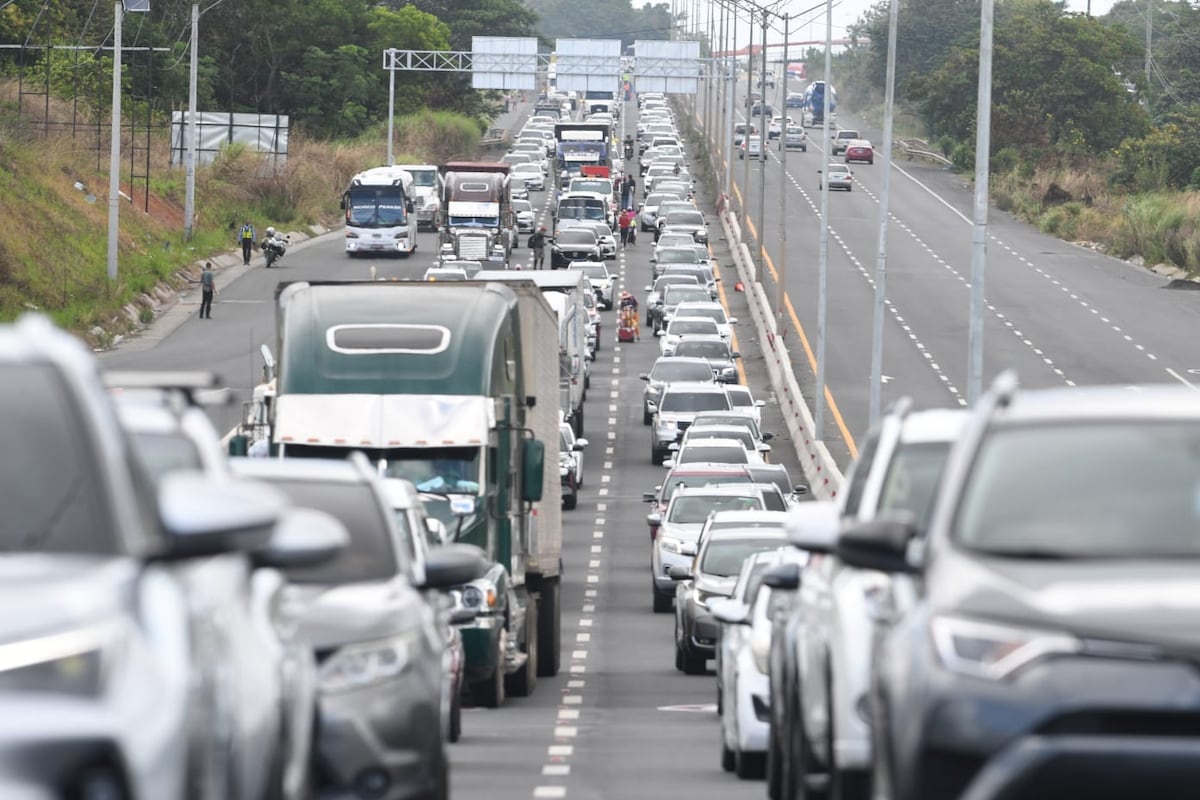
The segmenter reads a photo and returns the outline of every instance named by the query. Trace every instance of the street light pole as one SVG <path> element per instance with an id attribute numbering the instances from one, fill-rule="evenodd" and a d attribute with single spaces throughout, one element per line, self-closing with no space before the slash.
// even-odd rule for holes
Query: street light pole
<path id="1" fill-rule="evenodd" d="M 787 136 L 786 93 L 788 78 L 788 44 L 790 15 L 784 15 L 783 68 L 781 74 L 784 101 L 780 106 L 784 110 L 780 140 L 781 148 L 781 169 L 780 192 L 781 215 L 779 256 L 779 263 L 776 284 L 776 334 L 780 336 L 785 329 L 784 325 L 785 287 L 787 260 L 787 230 L 788 226 L 787 211 Z"/>
<path id="2" fill-rule="evenodd" d="M 818 440 L 824 440 L 825 394 L 826 365 L 825 360 L 828 272 L 829 202 L 830 128 L 830 111 L 832 91 L 831 73 L 832 10 L 833 0 L 826 0 L 826 37 L 824 71 L 823 114 L 822 141 L 823 165 L 821 185 L 821 228 L 819 250 L 818 323 L 817 350 L 817 381 L 816 385 L 815 434 Z"/>
<path id="3" fill-rule="evenodd" d="M 982 0 L 975 164 L 975 179 L 970 309 L 968 339 L 968 405 L 974 405 L 982 390 L 984 285 L 986 269 L 986 245 L 988 214 L 991 100 L 993 48 L 993 24 L 994 0 Z"/>
<path id="4" fill-rule="evenodd" d="M 111 129 L 109 179 L 109 204 L 107 254 L 107 276 L 109 281 L 115 281 L 117 277 L 119 233 L 119 181 L 121 142 L 121 68 L 123 4 L 119 1 L 114 4 L 114 42 Z"/>
<path id="5" fill-rule="evenodd" d="M 395 49 L 390 49 L 388 52 L 391 58 L 391 69 L 389 69 L 389 82 L 387 136 L 387 149 L 386 162 L 387 166 L 394 166 L 394 160 L 393 150 L 394 130 L 395 77 Z"/>
<path id="6" fill-rule="evenodd" d="M 762 10 L 762 42 L 760 80 L 763 86 L 762 97 L 759 107 L 759 118 L 764 122 L 760 140 L 760 180 L 759 205 L 760 219 L 757 238 L 759 253 L 756 271 L 756 282 L 762 283 L 766 258 L 765 239 L 766 234 L 765 201 L 766 166 L 767 156 L 767 129 L 770 124 L 765 113 L 767 97 L 767 86 L 765 77 L 767 73 L 767 39 L 768 13 Z"/>
<path id="7" fill-rule="evenodd" d="M 195 187 L 198 138 L 197 112 L 198 76 L 198 44 L 199 4 L 193 4 L 191 12 L 191 32 L 189 62 L 189 101 L 187 123 L 187 145 L 185 157 L 185 191 L 184 232 L 185 240 L 190 241 L 193 237 L 194 227 Z"/>

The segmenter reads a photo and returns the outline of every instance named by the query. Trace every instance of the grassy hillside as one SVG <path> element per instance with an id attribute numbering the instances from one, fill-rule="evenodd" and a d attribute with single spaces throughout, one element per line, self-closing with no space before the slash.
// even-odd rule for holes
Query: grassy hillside
<path id="1" fill-rule="evenodd" d="M 236 229 L 247 216 L 261 232 L 269 224 L 296 230 L 315 223 L 337 225 L 339 196 L 354 173 L 383 163 L 386 153 L 385 129 L 374 130 L 355 142 L 314 142 L 292 135 L 286 167 L 274 174 L 264 169 L 260 156 L 237 146 L 225 150 L 213 164 L 197 170 L 194 238 L 183 240 L 184 170 L 169 165 L 169 145 L 165 136 L 152 144 L 149 199 L 143 191 L 144 181 L 128 185 L 128 160 L 123 168 L 117 281 L 107 280 L 108 158 L 80 148 L 68 136 L 32 137 L 0 128 L 0 231 L 0 320 L 11 320 L 27 309 L 44 311 L 62 326 L 86 336 L 94 344 L 153 317 L 153 292 L 159 284 L 180 285 L 196 260 L 236 246 Z M 396 160 L 435 163 L 476 153 L 483 128 L 475 120 L 451 113 L 423 112 L 397 121 Z"/>

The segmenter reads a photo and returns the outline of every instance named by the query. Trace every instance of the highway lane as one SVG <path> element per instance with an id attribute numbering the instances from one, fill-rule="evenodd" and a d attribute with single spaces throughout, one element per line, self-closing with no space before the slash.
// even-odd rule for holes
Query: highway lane
<path id="1" fill-rule="evenodd" d="M 649 462 L 648 428 L 640 424 L 641 373 L 648 369 L 658 351 L 655 339 L 618 345 L 613 338 L 613 312 L 605 312 L 604 345 L 594 363 L 588 401 L 586 480 L 577 510 L 564 513 L 564 670 L 556 679 L 542 679 L 532 698 L 511 698 L 502 710 L 466 709 L 463 739 L 451 748 L 453 797 L 475 800 L 524 800 L 531 797 L 622 798 L 685 796 L 700 799 L 762 797 L 764 784 L 742 782 L 720 770 L 714 676 L 684 676 L 673 669 L 672 616 L 652 614 L 649 595 L 649 540 L 641 494 L 654 488 L 665 472 Z M 273 290 L 279 280 L 366 277 L 373 263 L 380 277 L 418 277 L 433 258 L 435 235 L 422 232 L 419 252 L 408 260 L 349 261 L 341 252 L 342 238 L 336 233 L 292 249 L 278 270 L 255 267 L 221 290 L 211 323 L 190 317 L 150 349 L 134 340 L 101 357 L 107 367 L 158 369 L 215 368 L 235 392 L 245 397 L 258 376 L 257 344 L 273 341 Z M 749 384 L 768 404 L 763 413 L 766 430 L 785 431 L 778 406 L 769 393 L 762 357 L 752 327 L 740 326 L 736 329 Z M 623 271 L 622 282 L 640 296 L 650 274 L 650 237 L 646 236 L 614 265 Z M 789 444 L 777 441 L 777 455 L 798 479 L 802 473 Z M 749 320 L 744 294 L 726 291 L 731 314 Z M 712 245 L 729 285 L 728 244 L 719 238 Z M 530 251 L 520 248 L 516 261 L 527 265 Z M 533 194 L 534 204 L 544 208 L 545 195 Z"/>
<path id="2" fill-rule="evenodd" d="M 1038 386 L 1183 380 L 1189 383 L 1197 366 L 1190 340 L 1200 301 L 1192 292 L 1166 290 L 1168 281 L 1146 270 L 1045 235 L 1003 213 L 991 211 L 984 339 L 986 379 L 1003 369 L 1015 366 L 1024 384 Z M 935 167 L 901 162 L 893 175 L 888 265 L 889 322 L 885 328 L 884 396 L 911 393 L 920 405 L 949 405 L 965 398 L 971 234 L 969 219 L 972 193 L 962 178 Z M 871 322 L 880 176 L 878 165 L 854 165 L 857 191 L 831 196 L 830 276 L 827 381 L 853 432 L 864 430 L 869 387 Z M 811 129 L 810 153 L 789 153 L 789 248 L 791 260 L 788 278 L 788 293 L 811 340 L 815 338 L 816 323 L 815 230 L 819 199 L 815 171 L 821 160 L 819 129 Z M 767 248 L 777 259 L 778 193 L 782 175 L 775 152 L 767 172 Z M 757 176 L 750 184 L 750 217 L 757 217 Z M 811 367 L 797 358 L 798 376 L 811 382 Z M 857 273 L 859 292 L 840 278 Z M 796 237 L 807 243 L 805 254 L 791 244 Z M 733 176 L 741 184 L 741 162 L 736 162 Z M 843 112 L 840 123 L 850 126 L 855 120 Z"/>

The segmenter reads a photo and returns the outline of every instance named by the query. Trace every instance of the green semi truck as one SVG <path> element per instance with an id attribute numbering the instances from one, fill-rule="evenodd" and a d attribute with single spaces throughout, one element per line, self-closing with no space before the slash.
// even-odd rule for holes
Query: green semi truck
<path id="1" fill-rule="evenodd" d="M 475 620 L 462 626 L 468 682 L 477 702 L 489 707 L 502 706 L 506 694 L 528 695 L 539 677 L 556 675 L 559 669 L 561 644 L 561 488 L 557 472 L 545 467 L 545 449 L 558 443 L 558 328 L 555 314 L 535 286 L 491 283 L 297 282 L 280 285 L 277 294 L 277 371 L 267 413 L 271 455 L 278 457 L 334 457 L 354 449 L 365 452 L 386 476 L 411 479 L 425 500 L 427 512 L 443 522 L 455 540 L 483 547 L 494 563 L 485 577 L 455 590 L 461 603 L 477 612 Z"/>

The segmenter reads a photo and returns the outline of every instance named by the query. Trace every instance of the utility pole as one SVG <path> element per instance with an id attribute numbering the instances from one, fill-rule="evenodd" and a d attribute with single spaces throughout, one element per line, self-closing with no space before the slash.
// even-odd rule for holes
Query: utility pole
<path id="1" fill-rule="evenodd" d="M 121 69 L 123 4 L 118 0 L 114 5 L 114 43 L 110 154 L 108 235 L 107 246 L 107 277 L 110 282 L 115 281 L 117 277 L 119 233 L 119 206 L 120 194 L 119 185 L 121 142 Z"/>
<path id="2" fill-rule="evenodd" d="M 832 14 L 833 0 L 826 0 L 826 41 L 825 46 L 823 108 L 822 146 L 823 162 L 821 186 L 821 227 L 819 248 L 818 317 L 816 407 L 814 417 L 817 438 L 824 441 L 824 430 L 826 379 L 826 362 L 825 355 L 827 315 L 829 213 L 829 185 L 828 176 L 830 161 L 830 111 L 832 94 L 831 71 Z"/>
<path id="3" fill-rule="evenodd" d="M 395 49 L 388 51 L 392 54 L 393 68 L 389 70 L 389 81 L 387 135 L 386 163 L 388 167 L 394 165 L 393 143 L 394 139 L 394 114 L 395 92 L 395 71 L 394 67 Z"/>
<path id="4" fill-rule="evenodd" d="M 896 60 L 896 46 L 899 0 L 890 0 L 883 137 L 883 180 L 880 201 L 878 244 L 875 281 L 872 352 L 872 364 L 869 411 L 869 425 L 874 426 L 878 420 L 881 408 L 882 356 L 884 316 L 886 300 L 887 245 L 894 108 L 894 91 Z"/>
<path id="5" fill-rule="evenodd" d="M 787 264 L 787 230 L 788 226 L 787 211 L 787 133 L 786 94 L 788 75 L 788 46 L 790 15 L 784 15 L 783 69 L 781 71 L 783 101 L 780 108 L 785 110 L 780 137 L 781 163 L 780 197 L 781 219 L 779 239 L 779 264 L 776 285 L 776 333 L 781 336 L 784 332 Z"/>
<path id="6" fill-rule="evenodd" d="M 968 341 L 968 405 L 973 405 L 982 391 L 984 286 L 986 267 L 986 245 L 988 214 L 991 98 L 992 79 L 994 0 L 981 0 L 981 22 L 976 144 L 972 263 Z"/>
<path id="7" fill-rule="evenodd" d="M 748 12 L 748 19 L 749 41 L 747 55 L 747 101 L 749 101 L 753 87 L 753 35 L 754 31 L 753 18 L 753 12 Z M 750 159 L 743 156 L 743 183 L 741 197 L 742 226 L 745 227 L 749 219 L 748 215 L 749 167 Z M 750 137 L 753 126 L 753 119 L 751 114 L 746 117 L 746 132 L 744 136 L 744 142 Z M 755 281 L 760 280 L 757 264 L 755 270 Z M 749 145 L 744 145 L 747 153 Z"/>
<path id="8" fill-rule="evenodd" d="M 198 28 L 200 12 L 198 4 L 193 4 L 191 12 L 191 32 L 189 62 L 189 101 L 187 123 L 187 147 L 185 157 L 185 191 L 184 232 L 185 240 L 189 241 L 193 238 L 194 226 L 195 193 L 198 139 L 197 109 L 198 61 Z"/>
<path id="9" fill-rule="evenodd" d="M 762 10 L 762 40 L 760 81 L 763 87 L 759 109 L 762 128 L 760 143 L 760 162 L 759 223 L 757 240 L 759 252 L 756 270 L 756 282 L 762 283 L 766 258 L 765 239 L 766 234 L 765 201 L 766 165 L 768 155 L 767 148 L 767 129 L 769 125 L 769 119 L 765 114 L 767 102 L 767 41 L 768 13 Z M 749 160 L 749 153 L 747 153 L 747 163 Z"/>
<path id="10" fill-rule="evenodd" d="M 1149 111 L 1150 92 L 1152 71 L 1152 34 L 1153 30 L 1152 21 L 1152 0 L 1147 0 L 1146 11 L 1145 46 L 1145 75 L 1147 87 L 1147 110 Z"/>

